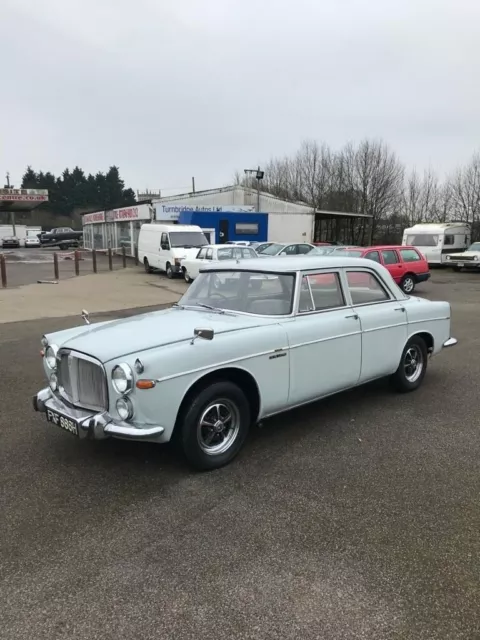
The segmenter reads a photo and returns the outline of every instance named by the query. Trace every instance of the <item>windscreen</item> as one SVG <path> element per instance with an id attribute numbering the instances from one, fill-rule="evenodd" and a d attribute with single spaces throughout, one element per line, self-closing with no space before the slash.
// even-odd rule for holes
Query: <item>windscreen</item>
<path id="1" fill-rule="evenodd" d="M 440 234 L 416 234 L 414 235 L 408 235 L 406 238 L 406 245 L 421 247 L 434 247 L 438 245 L 440 240 Z"/>
<path id="2" fill-rule="evenodd" d="M 177 231 L 169 233 L 171 248 L 199 248 L 208 244 L 208 242 L 204 234 L 199 231 Z"/>
<path id="3" fill-rule="evenodd" d="M 225 270 L 216 272 L 212 271 L 201 272 L 180 300 L 179 305 L 217 310 L 221 310 L 273 316 L 290 314 L 293 307 L 293 302 L 295 274 L 288 274 Z"/>
<path id="4" fill-rule="evenodd" d="M 263 255 L 275 255 L 285 246 L 281 244 L 274 243 L 264 248 L 259 251 L 257 251 L 257 253 L 261 253 Z"/>

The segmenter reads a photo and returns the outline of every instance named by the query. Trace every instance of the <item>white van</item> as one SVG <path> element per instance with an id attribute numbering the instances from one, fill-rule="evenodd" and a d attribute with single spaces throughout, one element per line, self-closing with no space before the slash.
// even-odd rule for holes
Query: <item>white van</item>
<path id="1" fill-rule="evenodd" d="M 450 253 L 457 253 L 465 250 L 470 246 L 471 234 L 470 225 L 460 222 L 451 222 L 449 223 L 432 223 L 418 224 L 404 230 L 403 234 L 402 245 L 415 246 L 425 257 L 428 263 L 434 265 L 444 264 L 446 261 L 446 255 Z"/>
<path id="2" fill-rule="evenodd" d="M 181 273 L 181 260 L 185 258 L 192 258 L 196 256 L 200 247 L 208 244 L 208 240 L 199 226 L 193 225 L 165 224 L 150 223 L 141 225 L 138 242 L 138 256 L 146 271 L 150 272 L 154 269 L 165 271 L 168 278 L 172 278 L 176 274 Z"/>

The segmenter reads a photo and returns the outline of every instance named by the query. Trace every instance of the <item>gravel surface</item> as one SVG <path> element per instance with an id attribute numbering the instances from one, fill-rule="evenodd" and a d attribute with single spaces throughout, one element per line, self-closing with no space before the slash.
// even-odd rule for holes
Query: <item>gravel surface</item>
<path id="1" fill-rule="evenodd" d="M 383 380 L 267 421 L 262 429 L 255 429 L 243 453 L 227 468 L 208 474 L 191 473 L 168 447 L 116 441 L 81 442 L 50 425 L 32 411 L 30 398 L 44 383 L 38 350 L 42 333 L 74 325 L 79 320 L 68 318 L 0 325 L 1 399 L 0 480 L 0 636 L 6 640 L 101 639 L 301 639 L 343 640 L 432 639 L 472 640 L 480 636 L 480 503 L 478 385 L 480 374 L 480 275 L 439 272 L 418 293 L 453 302 L 453 332 L 460 344 L 432 360 L 422 388 L 413 394 L 396 395 Z"/>

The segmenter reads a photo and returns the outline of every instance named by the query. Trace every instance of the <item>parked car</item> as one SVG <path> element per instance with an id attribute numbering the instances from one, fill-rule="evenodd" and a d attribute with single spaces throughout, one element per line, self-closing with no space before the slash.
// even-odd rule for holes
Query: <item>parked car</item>
<path id="1" fill-rule="evenodd" d="M 181 261 L 181 268 L 186 282 L 188 283 L 195 279 L 198 275 L 201 267 L 213 261 L 250 259 L 258 257 L 255 251 L 250 247 L 227 244 L 207 245 L 199 250 L 196 256 L 192 258 L 186 258 Z"/>
<path id="2" fill-rule="evenodd" d="M 39 238 L 36 236 L 30 236 L 25 239 L 25 248 L 40 247 L 41 245 Z"/>
<path id="3" fill-rule="evenodd" d="M 20 246 L 20 241 L 18 237 L 14 236 L 4 236 L 2 240 L 2 248 L 19 248 Z"/>
<path id="4" fill-rule="evenodd" d="M 138 243 L 138 252 L 139 260 L 144 266 L 145 270 L 148 274 L 155 269 L 165 272 L 168 278 L 172 278 L 176 275 L 181 273 L 181 260 L 187 257 L 195 257 L 200 248 L 209 244 L 201 228 L 195 225 L 184 225 L 149 223 L 141 226 Z"/>
<path id="5" fill-rule="evenodd" d="M 350 257 L 362 257 L 379 263 L 386 267 L 394 280 L 402 289 L 405 293 L 409 294 L 413 293 L 417 283 L 427 281 L 430 277 L 430 273 L 428 263 L 426 259 L 415 246 L 398 246 L 386 245 L 384 246 L 360 247 L 336 247 L 332 255 L 344 255 Z"/>
<path id="6" fill-rule="evenodd" d="M 448 254 L 446 257 L 446 264 L 452 267 L 454 270 L 459 271 L 463 268 L 468 269 L 473 269 L 480 270 L 480 242 L 475 242 L 469 246 L 466 252 Z"/>
<path id="7" fill-rule="evenodd" d="M 246 260 L 238 264 L 224 261 L 208 264 L 176 305 L 168 309 L 130 318 L 67 329 L 43 336 L 43 367 L 49 384 L 33 397 L 34 410 L 45 413 L 47 421 L 78 437 L 134 439 L 162 444 L 174 438 L 190 463 L 198 469 L 214 469 L 231 461 L 244 445 L 250 426 L 272 415 L 387 375 L 401 392 L 412 391 L 421 386 L 430 357 L 457 343 L 450 335 L 450 303 L 406 296 L 393 282 L 385 268 L 373 261 L 350 258 L 307 257 L 294 260 L 275 258 Z M 260 273 L 270 277 L 259 290 L 250 284 Z M 220 292 L 215 284 L 219 274 L 229 285 Z M 311 280 L 319 276 L 329 279 L 326 285 Z M 362 286 L 355 285 L 355 276 L 366 278 Z"/>
<path id="8" fill-rule="evenodd" d="M 285 256 L 292 256 L 302 254 L 307 254 L 315 248 L 314 245 L 307 243 L 273 243 L 268 246 L 260 250 L 257 248 L 258 255 L 262 257 Z"/>
<path id="9" fill-rule="evenodd" d="M 83 231 L 76 231 L 69 227 L 61 227 L 55 228 L 48 232 L 41 232 L 38 236 L 41 244 L 43 245 L 52 247 L 57 246 L 61 249 L 67 249 L 71 247 L 78 247 L 82 241 L 83 235 Z"/>

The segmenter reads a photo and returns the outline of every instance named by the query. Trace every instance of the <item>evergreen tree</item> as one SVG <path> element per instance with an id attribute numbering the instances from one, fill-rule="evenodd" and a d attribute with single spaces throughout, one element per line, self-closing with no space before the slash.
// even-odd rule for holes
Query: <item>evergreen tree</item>
<path id="1" fill-rule="evenodd" d="M 86 175 L 82 169 L 77 166 L 72 170 L 66 168 L 59 177 L 55 177 L 51 172 L 35 171 L 28 165 L 22 179 L 22 188 L 48 189 L 49 193 L 49 202 L 41 205 L 40 209 L 47 210 L 57 215 L 70 216 L 76 211 L 109 209 L 130 205 L 135 202 L 135 192 L 131 189 L 125 189 L 125 185 L 116 166 L 110 167 L 107 173 L 98 172 L 95 176 L 91 174 Z"/>

